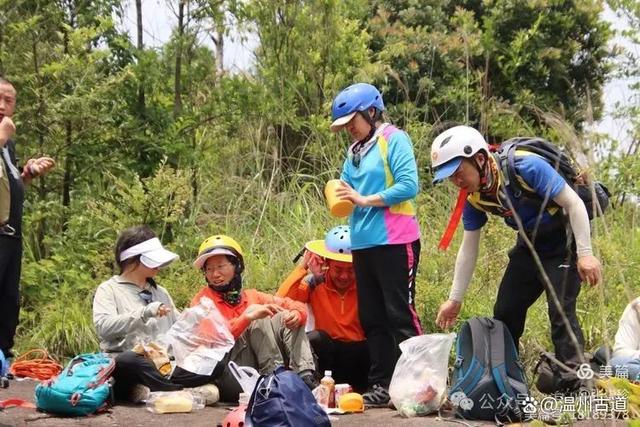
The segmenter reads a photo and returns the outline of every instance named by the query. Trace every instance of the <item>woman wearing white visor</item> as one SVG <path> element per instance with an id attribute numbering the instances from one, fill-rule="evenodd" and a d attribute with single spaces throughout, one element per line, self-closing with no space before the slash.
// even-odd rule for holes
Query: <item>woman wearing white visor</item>
<path id="1" fill-rule="evenodd" d="M 115 249 L 115 258 L 121 272 L 99 285 L 94 297 L 93 306 L 93 318 L 102 351 L 114 355 L 116 363 L 114 392 L 117 399 L 138 402 L 145 399 L 150 391 L 169 391 L 206 384 L 212 380 L 207 377 L 193 374 L 178 367 L 174 371 L 169 380 L 167 371 L 164 376 L 148 358 L 131 350 L 137 344 L 156 340 L 170 329 L 177 318 L 177 311 L 167 290 L 155 283 L 154 278 L 160 269 L 177 259 L 178 255 L 165 249 L 153 231 L 147 226 L 136 226 L 123 231 L 118 238 Z M 212 385 L 215 390 L 199 390 L 207 399 L 207 403 L 212 403 L 209 395 L 214 394 L 213 400 L 217 400 L 217 388 Z"/>

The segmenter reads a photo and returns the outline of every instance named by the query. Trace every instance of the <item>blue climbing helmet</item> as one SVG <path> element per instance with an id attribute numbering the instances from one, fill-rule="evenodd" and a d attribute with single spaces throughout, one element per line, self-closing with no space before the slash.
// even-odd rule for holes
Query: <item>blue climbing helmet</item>
<path id="1" fill-rule="evenodd" d="M 325 240 L 325 244 L 328 250 L 333 253 L 340 254 L 351 254 L 350 226 L 341 225 L 333 228 L 326 233 Z"/>
<path id="2" fill-rule="evenodd" d="M 351 120 L 356 113 L 366 111 L 373 106 L 380 112 L 385 111 L 382 95 L 375 86 L 365 83 L 356 83 L 342 90 L 334 99 L 332 105 L 332 123 L 330 127 L 332 131 L 337 132 L 347 123 Z"/>
<path id="3" fill-rule="evenodd" d="M 350 226 L 341 225 L 333 228 L 326 233 L 324 240 L 318 240 L 307 242 L 305 248 L 314 253 L 324 258 L 345 262 L 352 262 L 350 231 Z"/>

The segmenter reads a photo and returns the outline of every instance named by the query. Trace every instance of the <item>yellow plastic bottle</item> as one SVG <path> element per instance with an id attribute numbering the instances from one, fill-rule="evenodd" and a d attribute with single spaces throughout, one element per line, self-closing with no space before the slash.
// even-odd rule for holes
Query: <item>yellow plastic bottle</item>
<path id="1" fill-rule="evenodd" d="M 332 377 L 332 371 L 329 370 L 325 371 L 325 376 L 321 379 L 320 384 L 326 390 L 323 390 L 323 397 L 326 399 L 326 403 L 322 402 L 321 404 L 326 404 L 326 407 L 331 408 L 335 408 L 335 381 Z"/>

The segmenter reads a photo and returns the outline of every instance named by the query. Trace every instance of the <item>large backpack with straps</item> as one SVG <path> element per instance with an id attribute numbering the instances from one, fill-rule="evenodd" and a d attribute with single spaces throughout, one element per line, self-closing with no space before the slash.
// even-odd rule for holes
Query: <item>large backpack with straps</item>
<path id="1" fill-rule="evenodd" d="M 513 192 L 514 197 L 530 199 L 541 205 L 554 202 L 544 200 L 537 194 L 527 190 L 522 186 L 517 178 L 515 164 L 516 151 L 526 151 L 538 155 L 548 162 L 565 180 L 576 192 L 585 204 L 590 219 L 601 215 L 609 205 L 610 191 L 600 182 L 593 182 L 593 192 L 589 182 L 585 182 L 575 167 L 575 162 L 561 149 L 543 138 L 531 137 L 516 137 L 503 142 L 496 153 L 505 182 Z"/>
<path id="2" fill-rule="evenodd" d="M 456 342 L 456 358 L 449 396 L 456 406 L 456 415 L 462 418 L 473 420 L 503 421 L 508 420 L 513 422 L 525 418 L 521 405 L 527 398 L 529 394 L 523 367 L 519 360 L 513 340 L 509 331 L 501 321 L 489 318 L 475 317 L 463 323 Z"/>
<path id="3" fill-rule="evenodd" d="M 245 422 L 247 426 L 276 427 L 303 426 L 308 427 L 329 427 L 331 424 L 325 411 L 319 406 L 310 390 L 296 373 L 279 366 L 272 374 L 261 376 L 258 381 L 251 396 L 247 409 Z"/>
<path id="4" fill-rule="evenodd" d="M 83 354 L 74 357 L 57 377 L 37 385 L 35 391 L 37 408 L 43 411 L 56 414 L 78 416 L 91 414 L 107 407 L 111 397 L 111 384 L 110 379 L 115 366 L 114 360 L 101 353 Z"/>

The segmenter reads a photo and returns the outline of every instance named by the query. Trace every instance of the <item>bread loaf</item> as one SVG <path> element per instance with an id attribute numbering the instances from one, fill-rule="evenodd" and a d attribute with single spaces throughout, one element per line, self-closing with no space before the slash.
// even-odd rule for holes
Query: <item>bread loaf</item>
<path id="1" fill-rule="evenodd" d="M 160 413 L 182 413 L 191 412 L 193 405 L 193 400 L 190 395 L 184 394 L 175 394 L 158 397 L 153 403 L 155 412 Z"/>

